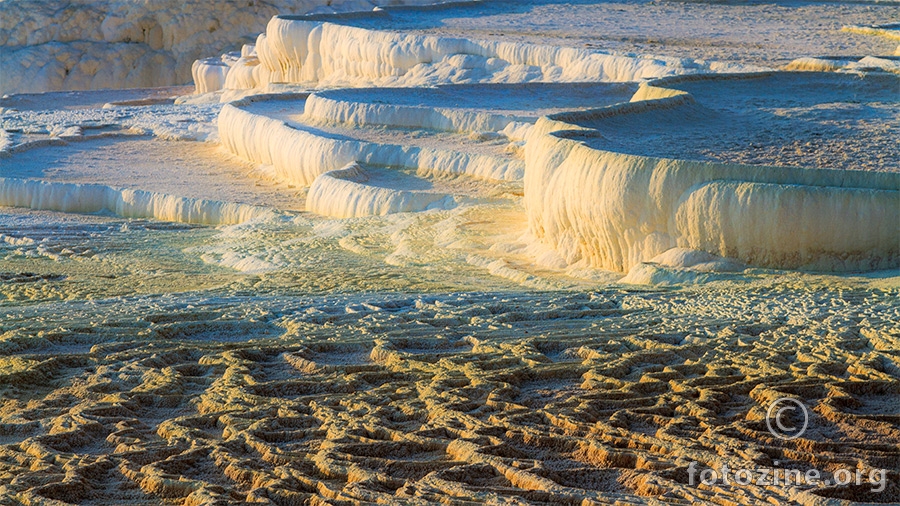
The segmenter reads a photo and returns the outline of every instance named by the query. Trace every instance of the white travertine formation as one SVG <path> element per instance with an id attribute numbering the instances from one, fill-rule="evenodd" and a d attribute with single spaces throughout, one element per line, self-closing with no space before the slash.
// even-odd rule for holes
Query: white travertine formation
<path id="1" fill-rule="evenodd" d="M 275 175 L 280 179 L 307 187 L 321 174 L 342 168 L 351 163 L 358 162 L 373 165 L 414 169 L 421 175 L 432 174 L 467 175 L 483 179 L 515 181 L 523 178 L 524 166 L 521 162 L 484 155 L 424 147 L 381 144 L 324 135 L 312 129 L 302 130 L 288 125 L 283 121 L 246 110 L 255 102 L 270 100 L 285 100 L 283 96 L 259 95 L 224 105 L 219 117 L 219 135 L 224 146 L 233 153 L 249 161 L 273 166 Z"/>
<path id="2" fill-rule="evenodd" d="M 451 196 L 434 192 L 399 189 L 369 185 L 369 174 L 355 162 L 341 169 L 329 171 L 315 179 L 309 190 L 307 197 L 307 210 L 317 214 L 341 218 L 368 216 L 378 216 L 402 212 L 416 212 L 431 209 L 445 209 L 455 206 L 455 201 Z"/>
<path id="3" fill-rule="evenodd" d="M 426 5 L 436 0 L 280 0 L 239 2 L 216 0 L 119 0 L 99 2 L 88 0 L 5 0 L 0 3 L 0 94 L 62 90 L 151 87 L 184 84 L 190 81 L 193 61 L 204 55 L 215 54 L 262 30 L 266 19 L 278 14 L 328 13 L 367 10 L 379 5 Z"/>
<path id="4" fill-rule="evenodd" d="M 703 72 L 735 70 L 734 66 L 683 59 L 617 56 L 591 50 L 376 31 L 305 19 L 273 17 L 254 45 L 245 45 L 241 52 L 195 62 L 192 71 L 199 93 L 221 90 L 258 90 L 280 83 L 308 84 L 315 87 L 358 86 L 426 86 L 451 83 L 509 83 L 599 81 L 631 81 L 668 76 L 641 86 L 628 103 L 591 111 L 553 114 L 532 122 L 505 109 L 365 101 L 337 89 L 313 94 L 258 95 L 223 105 L 217 123 L 223 147 L 246 160 L 271 167 L 271 175 L 278 180 L 310 188 L 307 209 L 325 215 L 344 217 L 414 211 L 455 205 L 451 196 L 421 189 L 369 184 L 365 167 L 396 168 L 422 176 L 465 175 L 488 181 L 524 181 L 524 203 L 532 235 L 560 254 L 560 264 L 625 271 L 675 248 L 697 250 L 762 266 L 846 271 L 894 267 L 900 258 L 900 234 L 894 225 L 900 209 L 900 178 L 897 174 L 690 161 L 679 155 L 634 154 L 596 141 L 604 135 L 591 124 L 625 124 L 637 114 L 652 122 L 654 111 L 669 111 L 695 104 L 692 95 L 673 86 L 679 82 L 714 82 L 722 77 L 689 75 Z M 471 152 L 446 148 L 440 140 L 402 145 L 370 131 L 356 139 L 352 128 L 372 125 L 449 132 L 471 132 L 475 139 L 525 140 L 504 147 L 481 146 Z M 895 72 L 896 63 L 884 58 L 867 57 L 858 61 L 797 60 L 796 68 L 840 70 L 878 67 Z M 278 99 L 298 102 L 295 115 L 270 117 L 256 107 Z M 149 196 L 141 211 L 124 210 L 151 217 L 176 216 L 171 209 L 185 204 L 159 203 Z M 220 220 L 192 211 L 180 219 L 233 224 L 241 212 L 226 210 Z M 32 203 L 53 188 L 21 189 Z M 100 209 L 119 206 L 116 195 L 99 197 Z M 326 124 L 340 124 L 344 130 L 326 128 Z M 727 79 L 745 79 L 732 73 Z"/>
<path id="5" fill-rule="evenodd" d="M 328 89 L 275 81 L 256 88 L 260 52 L 248 44 L 243 51 L 194 65 L 200 91 L 231 90 L 187 96 L 187 87 L 13 95 L 0 99 L 0 493 L 0 504 L 178 504 L 182 505 L 417 504 L 877 504 L 900 496 L 896 399 L 900 398 L 900 270 L 836 275 L 757 268 L 726 254 L 760 265 L 847 269 L 899 266 L 900 76 L 870 69 L 889 57 L 861 59 L 849 73 L 798 73 L 668 78 L 651 83 L 479 83 L 415 88 L 392 86 L 404 80 L 544 79 L 545 63 L 486 71 L 482 55 L 460 54 L 413 65 L 380 53 L 349 63 L 388 61 L 383 88 Z M 423 12 L 418 9 L 354 21 L 443 33 L 496 33 L 508 40 L 608 45 L 779 64 L 805 54 L 886 54 L 841 44 L 839 26 L 883 17 L 882 0 L 824 8 L 812 2 L 695 2 L 515 0 Z M 783 440 L 764 420 L 785 397 L 798 398 L 812 416 L 804 437 Z M 822 481 L 781 472 L 779 482 L 740 483 L 734 470 L 778 466 L 822 470 Z M 841 471 L 856 475 L 857 485 L 832 486 Z M 90 5 L 125 3 L 160 4 L 159 0 L 102 0 Z M 695 486 L 705 467 L 724 474 Z M 235 6 L 285 0 L 230 0 Z"/>
<path id="6" fill-rule="evenodd" d="M 141 190 L 119 189 L 104 185 L 52 182 L 37 180 L 0 177 L 0 206 L 23 207 L 38 210 L 47 210 L 76 213 L 88 213 L 111 212 L 119 216 L 130 218 L 147 218 L 177 222 L 210 225 L 224 225 L 242 223 L 256 218 L 271 217 L 276 213 L 273 209 L 230 202 L 188 198 Z"/>
<path id="7" fill-rule="evenodd" d="M 873 25 L 864 26 L 862 25 L 847 25 L 841 28 L 843 32 L 856 33 L 866 35 L 870 35 L 883 37 L 895 40 L 900 40 L 900 23 L 887 23 L 889 24 Z"/>
<path id="8" fill-rule="evenodd" d="M 423 106 L 411 106 L 350 101 L 340 98 L 340 91 L 334 92 L 324 91 L 311 95 L 307 100 L 303 115 L 309 119 L 357 125 L 389 125 L 397 127 L 418 128 L 429 130 L 459 132 L 500 131 L 520 119 L 508 115 L 448 108 Z"/>
<path id="9" fill-rule="evenodd" d="M 230 89 L 243 89 L 252 88 L 255 82 L 252 74 L 252 70 L 258 63 L 258 59 L 254 45 L 244 45 L 240 53 L 240 57 L 231 62 L 230 68 L 227 72 L 227 78 L 222 86 L 210 90 L 225 88 Z M 197 93 L 204 93 L 198 87 Z"/>
<path id="10" fill-rule="evenodd" d="M 809 71 L 820 72 L 825 71 L 829 72 L 836 71 L 865 71 L 871 69 L 879 69 L 896 74 L 900 74 L 900 63 L 895 59 L 872 56 L 867 56 L 860 58 L 837 57 L 833 58 L 813 57 L 804 57 L 795 59 L 785 66 L 784 70 L 793 71 Z M 900 46 L 898 46 L 898 51 L 896 54 L 900 55 Z"/>
<path id="11" fill-rule="evenodd" d="M 416 86 L 455 83 L 487 82 L 584 81 L 634 81 L 644 78 L 704 71 L 725 71 L 737 69 L 738 65 L 721 63 L 703 63 L 689 59 L 621 56 L 590 50 L 498 41 L 480 41 L 461 38 L 416 35 L 371 30 L 317 21 L 273 17 L 256 42 L 257 59 L 248 58 L 233 67 L 230 73 L 239 73 L 241 78 L 228 81 L 229 86 L 261 87 L 268 83 L 284 82 L 317 84 L 323 86 Z M 198 84 L 198 89 L 214 89 L 213 83 Z"/>
<path id="12" fill-rule="evenodd" d="M 239 60 L 228 53 L 219 58 L 207 58 L 193 61 L 191 70 L 197 93 L 206 93 L 224 88 L 226 84 L 226 79 L 229 73 L 229 69 Z"/>
<path id="13" fill-rule="evenodd" d="M 687 93 L 665 88 L 666 84 L 689 80 L 716 80 L 715 75 L 653 81 L 635 94 L 635 102 L 582 113 L 561 114 L 539 120 L 526 146 L 525 202 L 531 228 L 535 236 L 558 250 L 568 263 L 584 262 L 602 268 L 625 271 L 674 247 L 698 249 L 761 266 L 841 271 L 895 268 L 900 260 L 900 229 L 896 226 L 900 210 L 900 174 L 894 173 L 728 164 L 657 158 L 610 151 L 589 146 L 590 137 L 600 134 L 575 122 L 627 121 L 628 114 L 678 107 L 693 101 Z"/>
<path id="14" fill-rule="evenodd" d="M 582 141 L 600 134 L 580 123 L 627 121 L 631 115 L 691 106 L 695 99 L 684 91 L 666 87 L 666 83 L 764 78 L 766 73 L 745 76 L 683 76 L 664 79 L 640 86 L 630 103 L 585 112 L 563 113 L 541 118 L 525 137 L 525 204 L 533 235 L 558 251 L 566 264 L 625 271 L 672 248 L 699 250 L 760 266 L 838 271 L 867 270 L 894 267 L 900 257 L 898 231 L 894 223 L 900 209 L 900 175 L 888 173 L 713 163 L 651 157 L 598 149 Z M 273 166 L 279 178 L 315 187 L 307 209 L 334 216 L 356 216 L 400 208 L 386 202 L 412 199 L 401 190 L 366 187 L 359 171 L 339 171 L 315 184 L 317 177 L 356 162 L 377 165 L 513 180 L 523 175 L 516 162 L 457 152 L 372 143 L 334 136 L 302 125 L 294 125 L 250 111 L 253 101 L 277 99 L 258 97 L 224 106 L 220 118 L 220 136 L 229 149 L 243 158 Z M 340 91 L 309 95 L 303 113 L 304 124 L 322 121 L 354 125 L 382 125 L 454 131 L 515 126 L 512 118 L 487 112 L 343 100 Z"/>

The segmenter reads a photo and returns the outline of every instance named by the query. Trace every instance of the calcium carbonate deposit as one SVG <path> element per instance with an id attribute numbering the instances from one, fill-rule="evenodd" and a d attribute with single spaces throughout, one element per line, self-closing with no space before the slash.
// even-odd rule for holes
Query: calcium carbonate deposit
<path id="1" fill-rule="evenodd" d="M 748 504 L 892 504 L 900 493 L 900 152 L 900 80 L 892 2 L 773 3 L 492 1 L 413 6 L 432 2 L 195 2 L 191 1 L 51 2 L 0 0 L 0 89 L 0 133 L 0 504 L 272 504 Z M 807 428 L 798 438 L 784 439 L 770 429 L 773 401 L 802 404 L 807 416 L 776 419 Z M 725 467 L 753 477 L 700 481 L 700 471 Z M 758 481 L 763 474 L 799 477 L 789 483 Z"/>
<path id="2" fill-rule="evenodd" d="M 192 61 L 200 56 L 231 46 L 240 49 L 240 40 L 247 40 L 261 30 L 268 18 L 278 14 L 329 13 L 370 9 L 381 4 L 421 4 L 438 3 L 434 0 L 342 0 L 325 2 L 321 0 L 232 1 L 186 0 L 122 0 L 98 2 L 87 0 L 1 0 L 0 5 L 0 94 L 62 90 L 84 90 L 106 88 L 127 88 L 184 84 L 190 81 Z"/>

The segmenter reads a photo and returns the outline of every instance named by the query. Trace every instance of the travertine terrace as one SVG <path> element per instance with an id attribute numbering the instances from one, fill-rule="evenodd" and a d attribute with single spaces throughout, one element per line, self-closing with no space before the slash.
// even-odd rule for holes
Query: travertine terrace
<path id="1" fill-rule="evenodd" d="M 184 2 L 129 0 L 105 3 L 0 0 L 0 85 L 0 224 L 0 505 L 222 504 L 624 504 L 813 505 L 892 504 L 900 497 L 900 259 L 900 70 L 894 2 L 754 3 L 557 0 L 458 2 Z M 771 428 L 772 402 L 786 398 L 806 409 L 805 433 L 787 440 Z M 699 469 L 803 474 L 793 483 L 698 482 Z M 845 471 L 861 478 L 855 483 L 836 483 Z"/>

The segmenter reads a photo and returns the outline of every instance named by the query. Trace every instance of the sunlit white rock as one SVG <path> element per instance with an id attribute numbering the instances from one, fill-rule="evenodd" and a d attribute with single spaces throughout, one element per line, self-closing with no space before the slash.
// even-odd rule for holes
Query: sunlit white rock
<path id="1" fill-rule="evenodd" d="M 255 102 L 267 100 L 285 100 L 284 96 L 263 96 L 259 95 L 224 105 L 219 117 L 219 135 L 224 146 L 233 153 L 247 160 L 273 166 L 275 175 L 280 179 L 307 187 L 318 177 L 326 172 L 342 168 L 348 164 L 358 162 L 379 166 L 410 168 L 422 175 L 467 175 L 484 179 L 519 181 L 524 175 L 524 164 L 518 161 L 478 154 L 460 152 L 426 147 L 379 144 L 349 139 L 337 138 L 291 127 L 283 121 L 252 112 L 249 107 Z M 286 97 L 297 100 L 303 96 Z"/>
<path id="2" fill-rule="evenodd" d="M 455 83 L 488 82 L 585 81 L 634 81 L 644 78 L 695 72 L 736 70 L 741 66 L 718 63 L 702 63 L 691 59 L 619 56 L 591 50 L 497 41 L 482 41 L 459 38 L 417 35 L 371 30 L 325 22 L 273 17 L 255 42 L 259 63 L 233 67 L 231 72 L 242 73 L 242 78 L 229 81 L 228 86 L 260 87 L 273 82 L 309 83 L 324 86 L 416 86 Z M 198 84 L 198 88 L 213 89 L 212 83 Z"/>
<path id="3" fill-rule="evenodd" d="M 7 0 L 2 2 L 0 24 L 0 94 L 65 90 L 150 87 L 189 83 L 192 76 L 192 62 L 200 57 L 218 54 L 263 31 L 267 19 L 277 14 L 296 14 L 369 10 L 380 4 L 424 5 L 436 0 L 278 0 L 244 2 L 195 0 L 118 0 L 99 2 L 87 0 Z M 205 72 L 200 74 L 200 80 L 214 76 Z"/>
<path id="4" fill-rule="evenodd" d="M 254 219 L 274 216 L 274 209 L 237 203 L 179 197 L 172 195 L 139 190 L 113 188 L 105 185 L 52 182 L 14 178 L 0 178 L 0 206 L 23 207 L 39 210 L 48 210 L 86 214 L 108 212 L 127 218 L 149 218 L 168 221 L 210 225 L 219 225 L 240 223 Z"/>
<path id="5" fill-rule="evenodd" d="M 369 184 L 369 174 L 357 164 L 353 163 L 343 168 L 327 172 L 316 179 L 311 186 L 307 198 L 307 210 L 318 214 L 341 218 L 382 215 L 403 212 L 414 212 L 432 209 L 447 209 L 456 205 L 452 196 L 435 192 L 400 189 L 392 187 L 382 187 Z"/>
<path id="6" fill-rule="evenodd" d="M 597 267 L 623 272 L 674 247 L 697 249 L 760 266 L 838 271 L 869 270 L 896 267 L 900 259 L 900 228 L 896 227 L 900 208 L 900 174 L 894 173 L 710 163 L 639 156 L 593 148 L 582 140 L 598 133 L 575 124 L 578 120 L 595 121 L 658 108 L 676 107 L 693 100 L 684 92 L 664 88 L 665 79 L 640 89 L 635 96 L 636 102 L 580 113 L 562 114 L 540 119 L 526 146 L 525 202 L 533 235 L 559 251 L 567 263 L 586 262 Z"/>

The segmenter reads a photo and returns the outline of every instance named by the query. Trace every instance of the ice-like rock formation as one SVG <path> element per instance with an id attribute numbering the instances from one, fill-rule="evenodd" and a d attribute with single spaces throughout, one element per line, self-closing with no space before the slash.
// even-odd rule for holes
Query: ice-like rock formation
<path id="1" fill-rule="evenodd" d="M 99 2 L 87 0 L 5 0 L 0 3 L 0 94 L 60 90 L 150 87 L 189 83 L 191 76 L 191 62 L 204 55 L 215 54 L 260 32 L 266 20 L 277 14 L 329 13 L 371 9 L 379 5 L 425 5 L 437 0 L 277 0 L 244 2 L 195 0 L 119 0 Z"/>
<path id="2" fill-rule="evenodd" d="M 739 278 L 747 265 L 733 259 L 719 257 L 700 250 L 694 250 L 683 248 L 672 248 L 645 262 L 641 262 L 630 269 L 627 275 L 619 280 L 620 283 L 635 284 L 673 285 L 697 284 L 715 280 Z"/>
<path id="3" fill-rule="evenodd" d="M 223 225 L 240 223 L 257 218 L 271 217 L 276 213 L 273 209 L 236 203 L 187 198 L 147 191 L 115 188 L 105 185 L 52 182 L 15 178 L 0 177 L 0 206 L 23 207 L 39 210 L 48 210 L 77 213 L 91 213 L 110 212 L 126 218 L 147 218 L 186 223 L 213 225 Z"/>
<path id="4" fill-rule="evenodd" d="M 257 95 L 224 105 L 219 116 L 219 135 L 224 146 L 233 153 L 249 161 L 273 166 L 275 175 L 280 179 L 304 186 L 311 185 L 321 174 L 342 168 L 351 163 L 356 162 L 377 166 L 406 168 L 415 170 L 421 175 L 431 174 L 466 175 L 484 179 L 519 181 L 524 175 L 524 164 L 518 161 L 473 153 L 466 153 L 429 147 L 380 144 L 328 135 L 313 129 L 301 129 L 274 118 L 251 111 L 253 103 L 270 100 L 305 99 L 303 95 Z"/>
<path id="5" fill-rule="evenodd" d="M 900 23 L 889 23 L 887 24 L 862 26 L 860 25 L 847 25 L 842 27 L 842 31 L 867 35 L 879 36 L 895 40 L 900 40 Z"/>
<path id="6" fill-rule="evenodd" d="M 371 30 L 325 22 L 278 16 L 271 19 L 266 29 L 256 40 L 256 55 L 243 57 L 231 66 L 226 86 L 236 89 L 258 87 L 277 82 L 306 83 L 324 86 L 415 86 L 454 83 L 487 82 L 579 81 L 634 81 L 644 78 L 703 71 L 725 71 L 738 66 L 721 63 L 705 63 L 687 59 L 619 56 L 590 50 L 498 41 L 480 41 L 461 38 L 415 35 Z M 197 89 L 214 90 L 218 82 L 213 75 L 209 82 L 197 82 Z M 205 74 L 198 74 L 197 79 L 206 79 Z"/>
<path id="7" fill-rule="evenodd" d="M 694 107 L 694 97 L 678 88 L 679 83 L 712 83 L 759 79 L 773 74 L 681 76 L 657 80 L 639 87 L 631 102 L 597 110 L 550 115 L 525 129 L 525 202 L 532 233 L 559 253 L 564 264 L 591 266 L 623 272 L 672 248 L 690 248 L 760 266 L 833 270 L 868 270 L 896 266 L 900 257 L 900 238 L 895 222 L 900 213 L 900 175 L 888 173 L 732 164 L 666 159 L 595 147 L 599 132 L 588 126 L 605 122 L 616 125 L 667 110 Z M 228 149 L 246 159 L 273 166 L 278 177 L 302 185 L 312 185 L 308 210 L 334 216 L 355 216 L 424 209 L 441 200 L 437 194 L 365 184 L 363 171 L 347 164 L 359 163 L 437 173 L 464 174 L 490 179 L 517 180 L 524 172 L 516 160 L 417 146 L 402 146 L 357 140 L 317 129 L 316 122 L 350 125 L 380 125 L 455 131 L 476 128 L 520 128 L 512 117 L 481 110 L 466 110 L 392 103 L 373 103 L 353 99 L 353 92 L 336 90 L 307 96 L 296 108 L 298 123 L 287 122 L 254 109 L 254 105 L 276 100 L 302 100 L 304 95 L 256 96 L 224 106 L 220 115 L 220 136 Z M 852 79 L 857 87 L 859 77 L 831 74 L 835 91 L 843 89 L 840 80 Z M 882 77 L 872 87 L 886 86 Z"/>
<path id="8" fill-rule="evenodd" d="M 307 198 L 307 210 L 318 214 L 341 218 L 365 216 L 374 216 L 405 212 L 423 211 L 429 209 L 446 209 L 455 205 L 455 201 L 451 196 L 441 193 L 376 186 L 370 184 L 370 175 L 355 162 L 344 168 L 327 172 L 318 177 L 311 186 Z"/>
<path id="9" fill-rule="evenodd" d="M 194 61 L 191 68 L 193 81 L 195 84 L 195 91 L 198 93 L 206 93 L 224 88 L 229 70 L 233 65 L 236 60 L 232 60 L 231 55 L 226 54 L 219 58 L 207 58 Z"/>
<path id="10" fill-rule="evenodd" d="M 317 120 L 359 125 L 389 125 L 397 127 L 416 128 L 438 131 L 465 132 L 477 132 L 481 131 L 494 132 L 504 130 L 509 124 L 521 119 L 512 116 L 479 111 L 469 111 L 451 108 L 423 106 L 414 106 L 360 102 L 344 99 L 340 90 L 332 92 L 326 91 L 311 95 L 307 100 L 304 115 L 312 120 Z"/>
<path id="11" fill-rule="evenodd" d="M 900 174 L 714 163 L 658 158 L 611 151 L 591 146 L 600 133 L 580 124 L 626 123 L 630 115 L 681 107 L 694 102 L 690 94 L 669 87 L 683 82 L 728 80 L 736 77 L 710 76 L 687 76 L 659 80 L 643 86 L 635 95 L 635 102 L 581 113 L 560 114 L 539 120 L 526 146 L 525 201 L 531 229 L 535 236 L 558 250 L 568 263 L 582 262 L 622 272 L 674 247 L 697 249 L 757 265 L 784 268 L 804 268 L 843 271 L 896 267 L 900 261 Z M 835 74 L 835 80 L 860 78 Z"/>
<path id="12" fill-rule="evenodd" d="M 804 57 L 795 59 L 785 66 L 785 70 L 792 71 L 814 71 L 818 72 L 847 71 L 854 72 L 878 69 L 893 73 L 900 74 L 900 59 L 887 57 L 866 56 L 861 58 L 835 57 Z M 900 46 L 898 46 L 898 56 L 900 56 Z"/>

